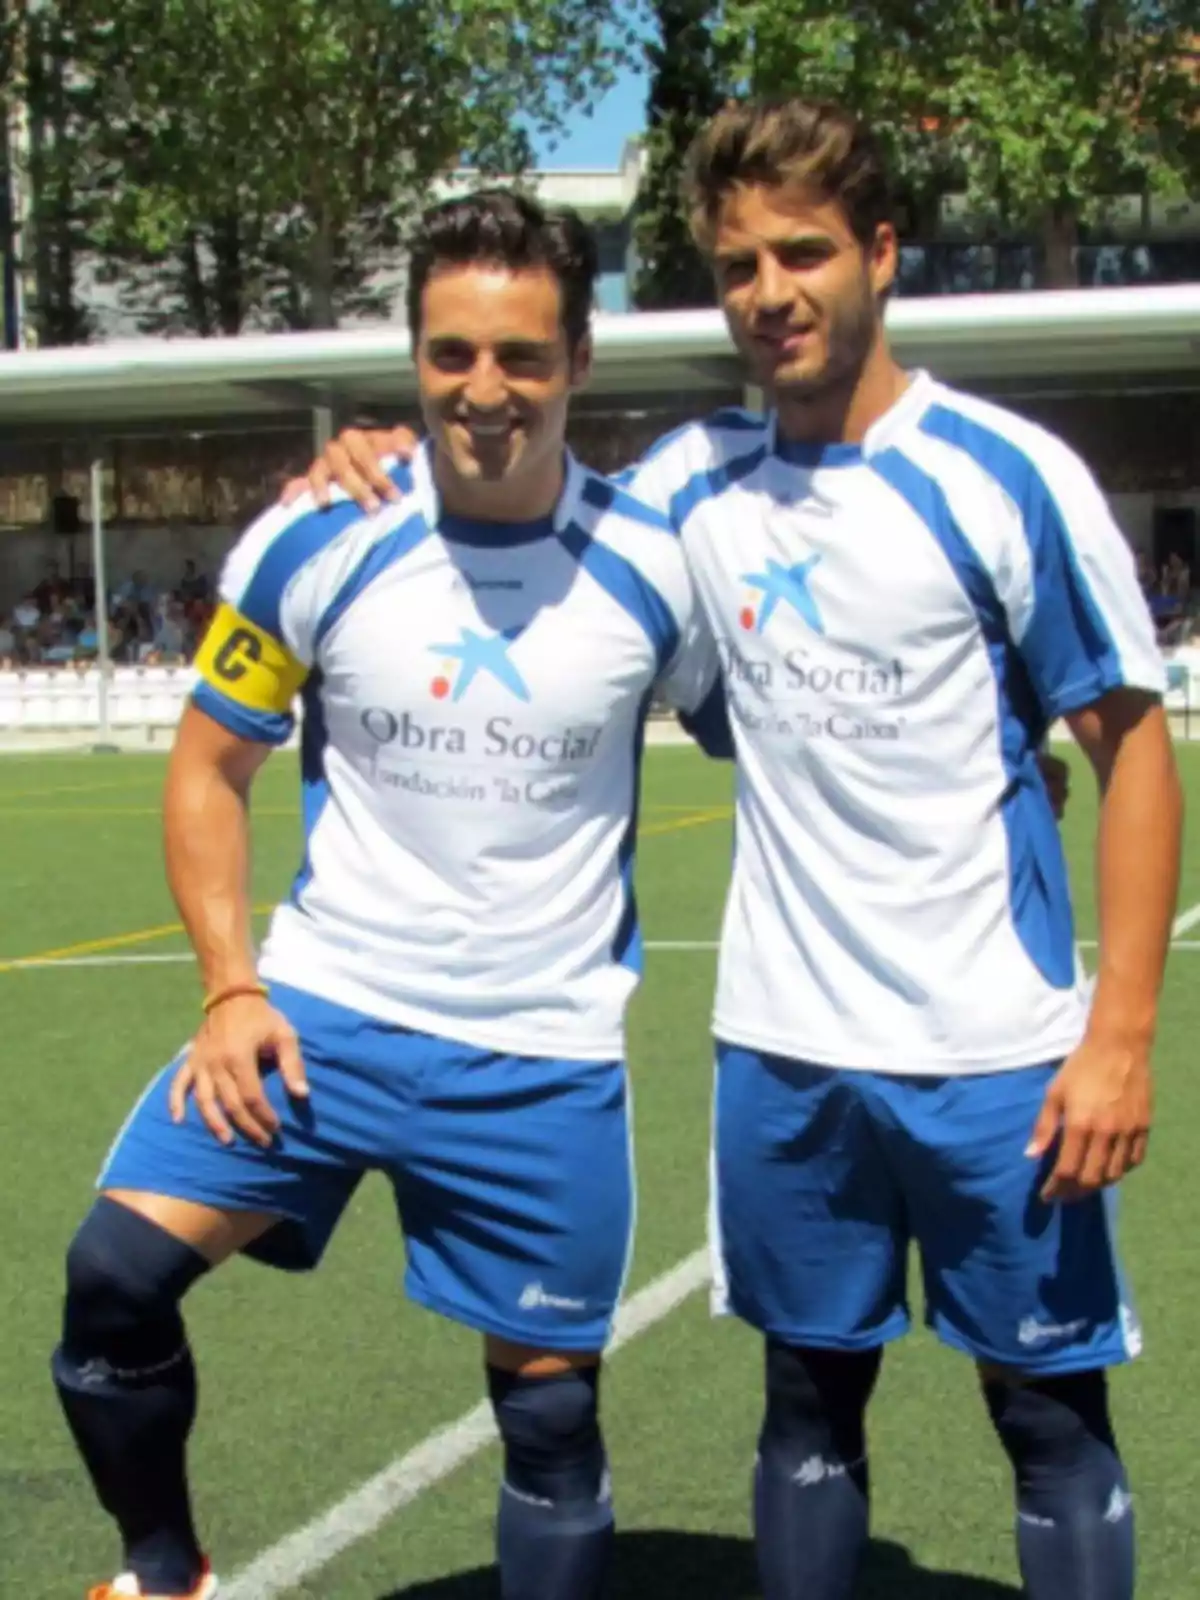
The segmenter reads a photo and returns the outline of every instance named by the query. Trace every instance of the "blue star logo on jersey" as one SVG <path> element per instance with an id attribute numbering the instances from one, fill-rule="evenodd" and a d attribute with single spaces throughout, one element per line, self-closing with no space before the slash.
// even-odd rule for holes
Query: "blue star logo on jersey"
<path id="1" fill-rule="evenodd" d="M 492 635 L 484 635 L 464 626 L 459 642 L 430 645 L 430 650 L 450 662 L 457 661 L 461 665 L 453 685 L 447 676 L 436 677 L 430 687 L 435 698 L 444 698 L 448 693 L 453 703 L 461 700 L 481 672 L 487 674 L 521 701 L 530 702 L 531 694 L 520 673 L 508 656 L 508 650 L 520 630 Z"/>
<path id="2" fill-rule="evenodd" d="M 825 625 L 809 588 L 808 575 L 821 557 L 818 553 L 790 567 L 769 559 L 762 573 L 745 573 L 741 579 L 750 588 L 761 592 L 762 599 L 756 615 L 752 606 L 742 612 L 741 620 L 744 627 L 762 634 L 779 605 L 786 602 L 817 634 L 823 634 Z"/>

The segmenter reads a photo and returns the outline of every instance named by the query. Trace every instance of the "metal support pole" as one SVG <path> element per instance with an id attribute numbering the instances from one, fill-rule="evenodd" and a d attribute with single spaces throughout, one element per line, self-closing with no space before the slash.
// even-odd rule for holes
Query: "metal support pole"
<path id="1" fill-rule="evenodd" d="M 95 607 L 97 646 L 99 720 L 98 741 L 94 748 L 97 753 L 115 753 L 117 748 L 111 741 L 109 698 L 111 666 L 107 608 L 107 589 L 103 508 L 103 457 L 97 453 L 91 462 L 90 482 L 92 549 L 92 562 L 95 592 Z"/>
<path id="2" fill-rule="evenodd" d="M 314 457 L 320 456 L 334 436 L 334 411 L 332 405 L 321 405 L 312 407 L 312 440 Z"/>

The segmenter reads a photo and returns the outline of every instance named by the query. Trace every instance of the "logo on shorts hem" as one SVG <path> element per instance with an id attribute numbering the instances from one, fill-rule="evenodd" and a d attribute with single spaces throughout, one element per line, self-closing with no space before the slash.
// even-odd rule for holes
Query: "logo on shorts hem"
<path id="1" fill-rule="evenodd" d="M 529 1283 L 523 1290 L 518 1301 L 519 1309 L 526 1310 L 548 1309 L 571 1311 L 583 1311 L 587 1308 L 585 1300 L 550 1294 L 539 1281 Z"/>
<path id="2" fill-rule="evenodd" d="M 1087 1319 L 1077 1319 L 1063 1324 L 1043 1323 L 1032 1317 L 1023 1318 L 1018 1327 L 1017 1340 L 1022 1347 L 1027 1348 L 1051 1341 L 1072 1339 L 1084 1332 L 1088 1325 Z"/>

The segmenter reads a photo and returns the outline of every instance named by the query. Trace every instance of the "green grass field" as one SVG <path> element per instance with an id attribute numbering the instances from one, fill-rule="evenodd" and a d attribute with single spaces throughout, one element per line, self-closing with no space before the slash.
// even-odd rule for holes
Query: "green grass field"
<path id="1" fill-rule="evenodd" d="M 46 1368 L 57 1330 L 63 1251 L 86 1205 L 100 1158 L 145 1080 L 180 1044 L 196 1021 L 197 981 L 181 956 L 184 947 L 161 875 L 157 812 L 163 765 L 157 757 L 53 756 L 0 760 L 0 1025 L 8 1100 L 3 1136 L 7 1266 L 0 1343 L 0 1593 L 8 1600 L 62 1600 L 111 1575 L 117 1552 L 62 1426 Z M 399 1288 L 402 1254 L 385 1185 L 366 1183 L 319 1273 L 296 1279 L 237 1262 L 199 1286 L 188 1304 L 203 1393 L 192 1466 L 200 1521 L 219 1570 L 231 1574 L 478 1403 L 482 1392 L 477 1339 L 405 1303 Z M 757 1593 L 748 1534 L 748 1486 L 758 1408 L 759 1347 L 744 1328 L 710 1321 L 699 1293 L 615 1355 L 607 1378 L 606 1409 L 620 1530 L 616 1595 L 623 1600 L 741 1600 Z M 1158 1123 L 1148 1167 L 1128 1185 L 1122 1237 L 1149 1337 L 1146 1357 L 1115 1380 L 1116 1403 L 1139 1503 L 1143 1594 L 1150 1600 L 1191 1600 L 1200 1556 L 1198 1410 L 1189 1377 L 1200 1313 L 1200 1276 L 1195 1269 L 1195 1170 L 1200 1090 L 1193 1064 L 1200 1023 L 1200 950 L 1182 935 L 1169 970 L 1160 1045 Z M 976 1399 L 971 1366 L 920 1331 L 890 1352 L 872 1416 L 876 1536 L 862 1600 L 997 1600 L 1017 1594 L 1007 1470 Z M 715 957 L 706 949 L 651 950 L 631 1029 L 640 1194 L 634 1292 L 695 1250 L 703 1238 L 709 1103 L 708 1011 Z M 480 1600 L 495 1593 L 489 1562 L 497 1454 L 490 1446 L 283 1594 L 361 1600 Z M 707 943 L 715 938 L 730 847 L 729 774 L 683 748 L 648 753 L 638 891 L 647 940 Z M 256 796 L 256 901 L 267 904 L 290 881 L 299 840 L 293 758 L 267 768 Z M 1095 814 L 1091 782 L 1079 771 L 1066 830 L 1084 939 L 1094 936 L 1090 861 Z M 1200 903 L 1200 855 L 1193 850 L 1183 878 L 1181 911 Z M 1200 749 L 1181 749 L 1188 790 L 1200 801 Z M 48 964 L 20 967 L 17 958 L 49 955 Z"/>

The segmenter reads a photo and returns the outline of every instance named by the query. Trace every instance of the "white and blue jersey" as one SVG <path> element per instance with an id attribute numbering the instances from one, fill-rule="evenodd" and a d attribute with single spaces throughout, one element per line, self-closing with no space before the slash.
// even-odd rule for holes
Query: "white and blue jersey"
<path id="1" fill-rule="evenodd" d="M 196 705 L 247 738 L 282 742 L 292 730 L 292 698 L 301 693 L 305 858 L 289 900 L 276 911 L 259 959 L 263 976 L 383 1020 L 502 1052 L 603 1060 L 622 1054 L 623 1012 L 640 970 L 640 941 L 631 883 L 642 728 L 653 691 L 688 711 L 701 705 L 717 674 L 678 541 L 663 517 L 569 459 L 565 489 L 552 518 L 530 525 L 473 524 L 441 512 L 427 445 L 396 476 L 403 498 L 370 517 L 348 502 L 318 514 L 309 501 L 269 510 L 235 546 L 221 579 L 221 610 L 200 656 Z"/>
<path id="2" fill-rule="evenodd" d="M 738 762 L 736 856 L 721 945 L 714 1031 L 732 1044 L 830 1066 L 937 1076 L 1024 1067 L 1063 1057 L 1082 1037 L 1088 998 L 1076 954 L 1063 851 L 1035 758 L 1049 725 L 1123 684 L 1161 693 L 1165 674 L 1130 551 L 1089 471 L 1066 445 L 1026 420 L 919 375 L 860 445 L 802 446 L 778 437 L 773 418 L 730 411 L 669 437 L 624 479 L 636 497 L 666 511 L 678 531 L 722 661 Z"/>
<path id="3" fill-rule="evenodd" d="M 228 1147 L 213 1138 L 193 1104 L 177 1125 L 167 1105 L 175 1061 L 155 1078 L 118 1137 L 101 1174 L 100 1187 L 141 1190 L 279 1218 L 249 1251 L 278 1266 L 314 1267 L 365 1171 L 381 1170 L 392 1182 L 408 1247 L 406 1285 L 413 1299 L 466 1325 L 534 1348 L 597 1351 L 605 1344 L 630 1253 L 634 1192 L 622 1016 L 641 964 L 632 882 L 639 758 L 645 717 L 653 691 L 688 711 L 702 708 L 717 671 L 678 541 L 666 520 L 571 460 L 555 515 L 532 525 L 472 524 L 442 512 L 427 449 L 394 474 L 403 498 L 372 517 L 347 502 L 318 514 L 309 502 L 267 512 L 232 551 L 221 581 L 221 607 L 200 655 L 196 705 L 241 737 L 278 744 L 288 738 L 300 693 L 305 854 L 289 900 L 277 910 L 259 960 L 273 1003 L 295 1029 L 311 1092 L 295 1103 L 268 1061 L 263 1088 L 280 1121 L 270 1150 L 239 1137 Z"/>

